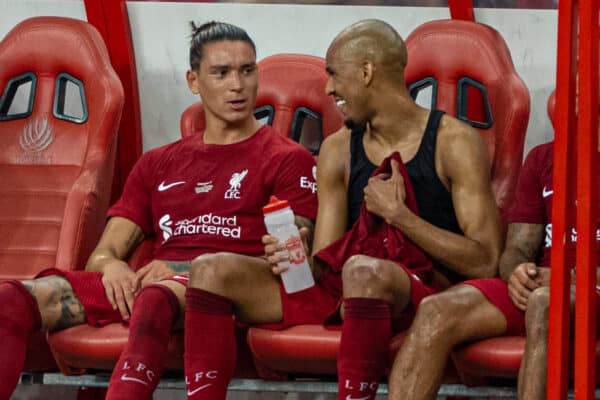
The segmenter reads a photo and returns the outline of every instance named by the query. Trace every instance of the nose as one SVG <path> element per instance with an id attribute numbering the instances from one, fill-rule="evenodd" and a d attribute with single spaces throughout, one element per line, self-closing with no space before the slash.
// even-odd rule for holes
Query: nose
<path id="1" fill-rule="evenodd" d="M 230 86 L 231 90 L 237 91 L 241 91 L 243 88 L 243 81 L 242 77 L 240 73 L 236 71 L 231 72 L 230 81 Z"/>
<path id="2" fill-rule="evenodd" d="M 334 90 L 332 79 L 331 77 L 328 77 L 325 87 L 325 91 L 327 95 L 333 95 L 335 91 Z"/>

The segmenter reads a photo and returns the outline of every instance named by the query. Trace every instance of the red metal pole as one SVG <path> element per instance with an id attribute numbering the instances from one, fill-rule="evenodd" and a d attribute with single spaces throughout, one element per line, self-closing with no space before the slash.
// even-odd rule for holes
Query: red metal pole
<path id="1" fill-rule="evenodd" d="M 474 13 L 473 8 L 473 4 L 472 0 L 448 0 L 451 17 L 453 19 L 471 21 L 475 21 Z"/>
<path id="2" fill-rule="evenodd" d="M 598 217 L 598 190 L 597 186 L 598 178 L 598 45 L 598 1 L 579 1 L 579 24 L 578 109 L 577 152 L 577 242 L 576 278 L 575 343 L 574 351 L 575 375 L 574 391 L 576 400 L 593 400 L 595 396 L 596 322 L 595 292 L 597 277 L 597 264 L 596 236 Z"/>
<path id="3" fill-rule="evenodd" d="M 555 127 L 553 173 L 552 239 L 551 266 L 549 336 L 547 383 L 547 400 L 561 400 L 567 397 L 568 386 L 570 302 L 569 298 L 570 274 L 567 262 L 566 251 L 570 224 L 568 220 L 568 209 L 573 200 L 574 195 L 568 186 L 568 179 L 575 176 L 575 161 L 573 143 L 568 134 L 575 132 L 576 125 L 574 105 L 575 95 L 577 11 L 572 0 L 563 0 L 559 1 L 558 30 Z"/>

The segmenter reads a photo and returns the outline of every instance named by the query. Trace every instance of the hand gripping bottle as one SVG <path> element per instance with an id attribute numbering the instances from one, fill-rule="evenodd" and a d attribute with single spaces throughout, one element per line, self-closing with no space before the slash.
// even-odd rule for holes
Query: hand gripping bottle
<path id="1" fill-rule="evenodd" d="M 263 207 L 264 220 L 267 231 L 270 235 L 277 238 L 285 247 L 289 255 L 289 260 L 278 264 L 288 266 L 288 270 L 282 273 L 281 276 L 286 293 L 294 293 L 313 286 L 314 280 L 298 229 L 294 222 L 294 215 L 287 200 L 279 200 L 276 196 L 271 196 L 269 204 Z"/>

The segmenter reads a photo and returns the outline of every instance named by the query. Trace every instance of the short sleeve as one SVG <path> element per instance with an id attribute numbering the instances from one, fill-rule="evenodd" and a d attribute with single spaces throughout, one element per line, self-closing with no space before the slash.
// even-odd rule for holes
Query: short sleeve
<path id="1" fill-rule="evenodd" d="M 280 198 L 288 201 L 294 213 L 312 220 L 316 219 L 317 207 L 316 166 L 313 156 L 301 146 L 295 146 L 287 153 L 278 167 L 274 179 L 272 194 Z"/>
<path id="2" fill-rule="evenodd" d="M 117 202 L 108 210 L 108 217 L 122 217 L 130 220 L 139 226 L 145 234 L 149 234 L 153 232 L 153 227 L 151 207 L 151 182 L 149 178 L 146 174 L 153 170 L 150 154 L 147 153 L 141 157 L 134 166 L 127 179 L 121 196 Z"/>
<path id="3" fill-rule="evenodd" d="M 546 207 L 542 193 L 541 174 L 544 170 L 543 161 L 543 152 L 538 148 L 534 148 L 528 155 L 521 169 L 515 193 L 514 201 L 508 213 L 507 217 L 508 223 L 527 223 L 544 224 L 546 221 Z"/>

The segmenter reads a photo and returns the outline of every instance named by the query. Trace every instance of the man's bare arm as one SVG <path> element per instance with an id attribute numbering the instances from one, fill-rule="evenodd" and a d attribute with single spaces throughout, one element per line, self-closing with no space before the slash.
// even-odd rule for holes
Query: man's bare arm
<path id="1" fill-rule="evenodd" d="M 504 280 L 508 280 L 510 276 L 518 265 L 523 263 L 534 262 L 543 240 L 544 228 L 543 224 L 515 223 L 511 223 L 508 227 L 507 240 L 506 247 L 500 259 L 499 267 L 501 276 Z"/>
<path id="2" fill-rule="evenodd" d="M 467 278 L 476 278 L 491 277 L 497 274 L 498 262 L 502 246 L 501 230 L 499 213 L 491 187 L 490 168 L 485 147 L 478 132 L 456 120 L 442 119 L 445 133 L 438 138 L 436 159 L 439 157 L 441 176 L 447 178 L 457 219 L 464 236 L 434 226 L 413 213 L 402 203 L 392 223 L 400 228 L 402 232 L 431 256 L 455 272 Z"/>
<path id="3" fill-rule="evenodd" d="M 130 253 L 140 244 L 144 236 L 140 227 L 131 221 L 127 219 L 119 217 L 113 217 L 108 222 L 100 239 L 98 244 L 90 256 L 86 268 L 87 271 L 98 272 L 104 273 L 104 267 L 112 261 L 117 260 L 125 260 Z"/>
<path id="4" fill-rule="evenodd" d="M 349 146 L 350 132 L 345 128 L 326 138 L 322 144 L 318 161 L 317 174 L 318 213 L 312 250 L 313 254 L 324 248 L 343 235 L 347 228 L 348 215 L 347 179 L 349 160 Z"/>
<path id="5" fill-rule="evenodd" d="M 140 289 L 135 273 L 131 270 L 128 264 L 124 261 L 134 248 L 136 248 L 143 239 L 143 234 L 141 228 L 131 221 L 120 217 L 113 217 L 108 222 L 97 246 L 89 258 L 85 270 L 102 273 L 102 281 L 107 298 L 115 310 L 118 308 L 124 319 L 128 318 L 133 306 L 135 293 Z"/>

